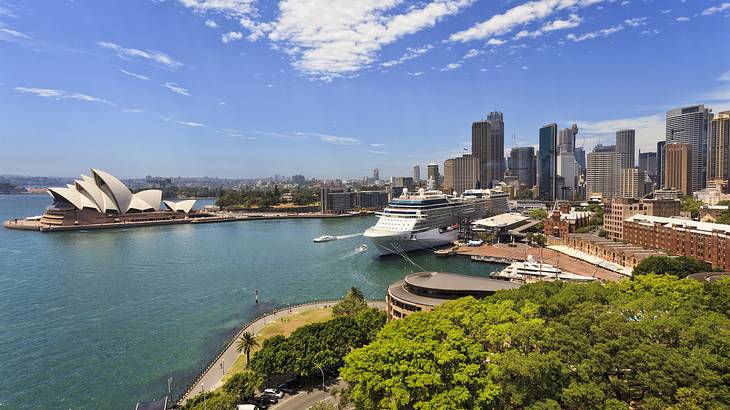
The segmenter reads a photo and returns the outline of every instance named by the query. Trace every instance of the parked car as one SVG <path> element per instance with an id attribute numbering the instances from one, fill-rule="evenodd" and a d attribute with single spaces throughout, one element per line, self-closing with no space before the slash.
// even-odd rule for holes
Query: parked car
<path id="1" fill-rule="evenodd" d="M 257 398 L 257 399 L 263 403 L 272 404 L 276 404 L 278 403 L 278 399 L 274 396 L 266 394 L 263 394 Z"/>
<path id="2" fill-rule="evenodd" d="M 270 395 L 275 397 L 278 399 L 280 399 L 284 397 L 284 392 L 278 389 L 274 388 L 266 388 L 263 392 L 263 394 Z"/>
<path id="3" fill-rule="evenodd" d="M 251 399 L 250 401 L 249 399 L 247 404 L 255 405 L 258 409 L 265 410 L 269 408 L 271 404 L 262 400 L 258 399 Z"/>
<path id="4" fill-rule="evenodd" d="M 237 404 L 236 410 L 261 410 L 259 409 L 261 408 L 254 404 L 239 404 L 238 406 Z"/>
<path id="5" fill-rule="evenodd" d="M 291 395 L 295 394 L 297 391 L 297 389 L 292 382 L 292 384 L 286 383 L 284 383 L 279 385 L 275 388 L 286 394 Z"/>

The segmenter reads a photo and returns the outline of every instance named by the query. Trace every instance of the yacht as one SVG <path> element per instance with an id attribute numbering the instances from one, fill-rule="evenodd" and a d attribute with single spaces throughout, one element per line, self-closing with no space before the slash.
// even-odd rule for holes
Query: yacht
<path id="1" fill-rule="evenodd" d="M 526 261 L 522 262 L 514 262 L 500 272 L 493 272 L 490 276 L 501 279 L 521 281 L 546 280 L 590 281 L 595 280 L 595 278 L 564 272 L 560 269 L 552 265 L 540 262 L 536 262 L 532 255 L 528 255 Z"/>
<path id="2" fill-rule="evenodd" d="M 333 241 L 338 239 L 337 236 L 328 235 L 324 235 L 313 239 L 313 242 L 318 243 L 322 242 Z"/>
<path id="3" fill-rule="evenodd" d="M 458 224 L 466 220 L 470 222 L 484 217 L 509 212 L 508 194 L 498 189 L 488 190 L 475 189 L 465 191 L 462 196 L 448 195 L 436 190 L 426 190 L 422 187 L 415 195 L 404 188 L 401 196 L 393 198 L 383 211 L 375 214 L 379 216 L 377 223 L 365 231 L 364 236 L 375 244 L 380 255 L 398 254 L 421 249 L 430 249 L 449 244 L 458 239 Z"/>

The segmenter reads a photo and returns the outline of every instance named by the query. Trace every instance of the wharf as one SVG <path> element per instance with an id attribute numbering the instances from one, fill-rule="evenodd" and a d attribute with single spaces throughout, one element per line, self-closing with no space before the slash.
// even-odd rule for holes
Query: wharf
<path id="1" fill-rule="evenodd" d="M 16 219 L 4 221 L 3 226 L 8 229 L 36 231 L 43 232 L 54 232 L 109 229 L 169 225 L 214 223 L 259 220 L 292 219 L 318 219 L 341 218 L 369 215 L 369 213 L 347 214 L 325 214 L 317 213 L 295 214 L 278 213 L 266 214 L 253 214 L 222 212 L 209 216 L 191 217 L 176 219 L 153 220 L 149 221 L 119 222 L 92 224 L 66 225 L 49 225 L 41 223 L 39 219 Z"/>
<path id="2" fill-rule="evenodd" d="M 471 257 L 473 261 L 480 261 L 507 264 L 516 261 L 526 261 L 528 255 L 532 255 L 536 259 L 542 259 L 543 262 L 557 267 L 566 272 L 574 273 L 583 276 L 595 277 L 607 281 L 616 281 L 625 276 L 603 268 L 548 248 L 537 248 L 522 244 L 515 244 L 515 246 L 510 246 L 507 244 L 497 244 L 495 245 L 485 245 L 478 247 L 469 247 L 463 246 L 458 249 L 456 254 Z"/>

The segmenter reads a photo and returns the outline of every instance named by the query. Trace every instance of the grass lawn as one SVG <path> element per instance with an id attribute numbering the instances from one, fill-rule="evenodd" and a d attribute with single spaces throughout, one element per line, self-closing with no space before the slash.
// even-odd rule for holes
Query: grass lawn
<path id="1" fill-rule="evenodd" d="M 310 324 L 324 322 L 333 318 L 332 313 L 332 307 L 325 309 L 313 309 L 297 313 L 293 313 L 272 323 L 267 324 L 255 337 L 260 346 L 264 340 L 277 335 L 288 336 L 292 334 L 297 328 Z M 238 357 L 236 361 L 226 374 L 224 382 L 233 374 L 246 370 L 246 355 L 242 353 Z M 259 348 L 257 347 L 250 352 L 251 358 Z"/>

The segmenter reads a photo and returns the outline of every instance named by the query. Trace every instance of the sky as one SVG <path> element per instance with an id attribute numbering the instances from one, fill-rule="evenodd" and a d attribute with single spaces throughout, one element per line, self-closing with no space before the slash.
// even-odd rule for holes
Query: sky
<path id="1" fill-rule="evenodd" d="M 440 163 L 470 147 L 471 123 L 498 109 L 505 114 L 505 151 L 514 146 L 536 145 L 539 127 L 554 122 L 563 127 L 579 124 L 578 145 L 589 151 L 596 143 L 613 144 L 616 129 L 637 129 L 637 151 L 652 151 L 663 136 L 666 110 L 700 102 L 717 112 L 730 109 L 730 2 L 718 0 L 428 0 L 413 2 L 401 0 L 98 0 L 0 1 L 0 174 L 76 176 L 94 166 L 124 178 L 150 175 L 249 178 L 299 174 L 319 178 L 361 178 L 379 167 L 381 176 L 411 175 L 413 166 Z"/>

